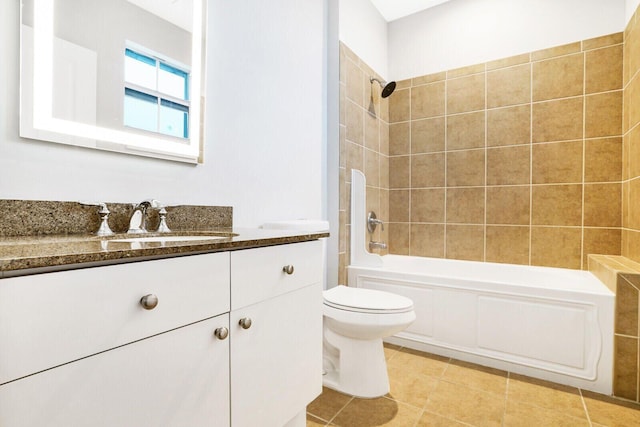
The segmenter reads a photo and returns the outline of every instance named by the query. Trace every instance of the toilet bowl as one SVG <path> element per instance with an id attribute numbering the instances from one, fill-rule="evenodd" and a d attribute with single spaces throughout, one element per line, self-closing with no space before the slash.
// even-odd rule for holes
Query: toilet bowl
<path id="1" fill-rule="evenodd" d="M 323 292 L 323 328 L 324 332 L 323 353 L 324 385 L 340 392 L 364 398 L 372 398 L 382 396 L 389 392 L 389 383 L 382 339 L 403 330 L 416 319 L 412 301 L 405 297 L 386 292 L 339 285 Z"/>

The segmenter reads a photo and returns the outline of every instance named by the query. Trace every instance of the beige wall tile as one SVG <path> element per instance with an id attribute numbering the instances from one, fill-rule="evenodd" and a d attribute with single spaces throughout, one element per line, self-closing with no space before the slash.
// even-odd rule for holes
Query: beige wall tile
<path id="1" fill-rule="evenodd" d="M 618 32 L 590 39 L 584 40 L 582 43 L 582 50 L 588 50 L 595 49 L 604 47 L 623 43 L 623 32 Z"/>
<path id="2" fill-rule="evenodd" d="M 531 53 L 531 61 L 537 61 L 554 57 L 576 53 L 581 51 L 581 42 L 576 42 L 572 43 L 558 46 L 536 51 Z"/>
<path id="3" fill-rule="evenodd" d="M 620 397 L 633 400 L 637 400 L 638 358 L 638 339 L 616 335 L 615 338 L 615 353 L 614 360 L 616 361 L 614 369 L 614 395 Z"/>
<path id="4" fill-rule="evenodd" d="M 485 108 L 485 75 L 484 73 L 458 78 L 447 80 L 447 114 L 452 114 L 480 110 Z"/>
<path id="5" fill-rule="evenodd" d="M 530 186 L 507 186 L 505 187 L 487 187 L 486 192 L 486 224 L 492 224 L 529 225 L 530 221 Z"/>
<path id="6" fill-rule="evenodd" d="M 531 228 L 531 265 L 581 269 L 581 236 L 582 232 L 580 228 L 548 227 L 534 227 Z"/>
<path id="7" fill-rule="evenodd" d="M 444 257 L 444 247 L 445 235 L 444 231 L 445 227 L 443 224 L 411 224 L 411 243 L 410 254 L 416 256 L 420 256 L 442 258 Z"/>
<path id="8" fill-rule="evenodd" d="M 532 148 L 532 179 L 534 184 L 559 183 L 577 183 L 582 181 L 583 151 L 583 145 L 582 141 L 566 141 L 566 142 L 534 144 Z"/>
<path id="9" fill-rule="evenodd" d="M 537 225 L 576 226 L 581 226 L 582 222 L 582 185 L 537 185 L 532 187 L 532 224 Z"/>
<path id="10" fill-rule="evenodd" d="M 623 250 L 622 255 L 636 262 L 640 262 L 640 232 L 635 230 L 627 230 L 623 229 L 622 250 Z"/>
<path id="11" fill-rule="evenodd" d="M 340 86 L 339 105 L 339 121 L 340 125 L 345 125 L 346 123 L 346 85 L 342 83 L 340 83 L 339 88 Z"/>
<path id="12" fill-rule="evenodd" d="M 484 261 L 484 226 L 480 225 L 446 225 L 446 258 L 452 259 Z"/>
<path id="13" fill-rule="evenodd" d="M 468 66 L 450 70 L 447 71 L 447 78 L 450 79 L 461 77 L 473 74 L 481 73 L 485 71 L 485 64 L 484 63 L 480 64 L 476 64 Z"/>
<path id="14" fill-rule="evenodd" d="M 608 183 L 606 184 L 585 184 L 584 189 L 584 226 L 611 227 L 621 227 L 621 183 Z"/>
<path id="15" fill-rule="evenodd" d="M 411 87 L 412 85 L 412 79 L 404 79 L 406 80 L 402 80 L 396 81 L 396 90 L 401 89 L 407 89 Z"/>
<path id="16" fill-rule="evenodd" d="M 616 91 L 593 95 L 590 95 L 585 98 L 585 137 L 588 138 L 608 136 L 617 136 L 622 134 L 622 91 Z"/>
<path id="17" fill-rule="evenodd" d="M 634 286 L 622 276 L 618 274 L 616 289 L 615 324 L 615 333 L 632 336 L 637 338 L 638 336 L 639 293 L 638 289 Z"/>
<path id="18" fill-rule="evenodd" d="M 410 108 L 411 94 L 410 89 L 396 89 L 391 97 L 389 97 L 389 122 L 392 123 L 407 121 L 410 119 Z"/>
<path id="19" fill-rule="evenodd" d="M 632 78 L 637 72 L 640 68 L 640 55 L 636 54 L 638 53 L 640 48 L 640 26 L 634 25 L 628 33 L 625 39 L 625 47 L 629 46 L 628 47 L 629 56 L 627 56 L 628 60 L 627 68 L 627 74 L 629 78 Z"/>
<path id="20" fill-rule="evenodd" d="M 380 153 L 386 156 L 390 155 L 389 154 L 389 124 L 383 121 L 379 121 L 379 131 L 380 149 Z"/>
<path id="21" fill-rule="evenodd" d="M 628 213 L 627 211 L 628 228 L 636 230 L 640 230 L 640 206 L 638 206 L 638 200 L 640 200 L 640 179 L 634 179 L 628 182 L 628 194 L 626 195 L 628 198 Z"/>
<path id="22" fill-rule="evenodd" d="M 629 156 L 625 160 L 627 161 L 627 173 L 624 179 L 631 179 L 640 176 L 640 126 L 635 126 L 627 135 L 627 146 L 623 147 L 626 149 L 625 155 Z"/>
<path id="23" fill-rule="evenodd" d="M 585 140 L 585 182 L 603 182 L 620 181 L 622 174 L 622 138 L 617 137 L 615 138 L 610 138 L 590 140 Z M 638 157 L 640 163 L 640 152 Z"/>
<path id="24" fill-rule="evenodd" d="M 346 151 L 347 147 L 346 136 L 346 126 L 340 124 L 339 129 L 339 168 L 346 168 Z"/>
<path id="25" fill-rule="evenodd" d="M 364 134 L 364 145 L 369 149 L 374 151 L 379 152 L 380 148 L 379 139 L 379 121 L 376 117 L 372 115 L 366 110 L 364 113 L 364 121 L 365 125 Z"/>
<path id="26" fill-rule="evenodd" d="M 481 186 L 485 185 L 485 150 L 469 150 L 448 152 L 446 164 L 447 187 L 465 186 Z"/>
<path id="27" fill-rule="evenodd" d="M 493 262 L 529 265 L 529 226 L 487 226 L 486 231 L 486 262 Z"/>
<path id="28" fill-rule="evenodd" d="M 410 134 L 411 122 L 404 122 L 400 123 L 389 124 L 389 155 L 405 155 L 410 154 Z"/>
<path id="29" fill-rule="evenodd" d="M 441 72 L 422 76 L 411 79 L 411 85 L 414 86 L 431 83 L 444 80 L 446 79 L 446 71 Z"/>
<path id="30" fill-rule="evenodd" d="M 357 144 L 363 145 L 364 137 L 364 110 L 359 106 L 351 101 L 346 101 L 346 139 Z"/>
<path id="31" fill-rule="evenodd" d="M 486 153 L 487 169 L 487 185 L 529 184 L 530 180 L 530 146 L 516 146 L 487 149 Z"/>
<path id="32" fill-rule="evenodd" d="M 633 128 L 636 124 L 640 122 L 640 74 L 638 74 L 632 78 L 629 84 L 625 90 L 625 94 L 628 93 L 628 101 L 625 105 L 625 110 L 628 115 L 626 119 L 628 122 L 627 129 Z"/>
<path id="33" fill-rule="evenodd" d="M 419 86 L 411 88 L 411 120 L 441 116 L 445 114 L 445 81 Z"/>
<path id="34" fill-rule="evenodd" d="M 485 187 L 478 187 L 476 188 L 451 188 L 447 189 L 446 198 L 446 223 L 475 224 L 483 224 L 485 212 Z"/>
<path id="35" fill-rule="evenodd" d="M 400 156 L 398 157 L 389 157 L 389 189 L 410 188 L 410 156 Z"/>
<path id="36" fill-rule="evenodd" d="M 380 154 L 379 158 L 379 162 L 380 188 L 389 190 L 389 157 Z"/>
<path id="37" fill-rule="evenodd" d="M 366 179 L 367 185 L 368 186 L 380 187 L 380 157 L 378 153 L 371 150 L 365 149 L 365 166 L 364 171 Z"/>
<path id="38" fill-rule="evenodd" d="M 587 94 L 621 89 L 623 76 L 622 74 L 623 64 L 623 45 L 618 45 L 586 52 L 585 57 L 585 91 Z"/>
<path id="39" fill-rule="evenodd" d="M 593 228 L 585 227 L 583 230 L 583 269 L 586 269 L 587 265 L 587 258 L 589 254 L 621 255 L 621 232 L 620 228 Z"/>
<path id="40" fill-rule="evenodd" d="M 443 116 L 438 118 L 424 119 L 411 121 L 411 151 L 413 154 L 434 152 L 445 150 L 445 119 Z"/>
<path id="41" fill-rule="evenodd" d="M 530 62 L 530 53 L 523 54 L 496 60 L 486 63 L 486 70 L 489 71 L 502 68 L 518 65 Z"/>
<path id="42" fill-rule="evenodd" d="M 533 104 L 532 118 L 532 142 L 548 142 L 555 141 L 570 140 L 582 138 L 583 131 L 582 127 L 583 117 L 583 97 L 579 97 L 553 101 L 543 102 Z"/>
<path id="43" fill-rule="evenodd" d="M 445 153 L 434 153 L 432 154 L 421 154 L 411 156 L 411 184 L 412 188 L 436 187 L 443 187 L 445 184 Z"/>
<path id="44" fill-rule="evenodd" d="M 389 234 L 389 240 L 388 245 L 389 253 L 401 255 L 409 255 L 410 229 L 410 224 L 390 223 L 388 224 Z"/>
<path id="45" fill-rule="evenodd" d="M 424 223 L 444 223 L 445 219 L 445 191 L 443 187 L 436 189 L 412 189 L 410 197 L 411 203 L 411 212 L 410 221 Z"/>
<path id="46" fill-rule="evenodd" d="M 447 123 L 446 146 L 447 150 L 453 150 L 475 148 L 480 148 L 485 146 L 485 112 L 483 111 L 453 115 L 447 116 Z"/>
<path id="47" fill-rule="evenodd" d="M 364 94 L 364 74 L 357 64 L 351 60 L 347 60 L 345 65 L 346 77 L 346 97 L 363 108 Z"/>
<path id="48" fill-rule="evenodd" d="M 530 143 L 531 137 L 531 106 L 529 104 L 519 106 L 489 110 L 487 112 L 487 146 L 498 146 L 522 144 L 526 144 Z"/>
<path id="49" fill-rule="evenodd" d="M 351 173 L 351 169 L 356 169 L 364 172 L 364 148 L 360 145 L 346 141 L 346 172 L 350 178 Z"/>
<path id="50" fill-rule="evenodd" d="M 487 107 L 491 108 L 522 104 L 531 102 L 531 65 L 527 63 L 519 66 L 501 69 L 487 73 Z"/>
<path id="51" fill-rule="evenodd" d="M 543 101 L 547 100 L 582 95 L 583 93 L 584 71 L 584 53 L 578 53 L 573 55 L 564 56 L 533 63 L 532 74 L 532 89 L 533 101 Z"/>

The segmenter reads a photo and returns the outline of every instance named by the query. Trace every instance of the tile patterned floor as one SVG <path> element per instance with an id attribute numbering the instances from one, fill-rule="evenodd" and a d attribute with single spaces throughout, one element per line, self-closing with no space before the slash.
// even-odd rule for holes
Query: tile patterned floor
<path id="1" fill-rule="evenodd" d="M 426 426 L 442 426 L 555 427 L 594 426 L 627 427 L 640 426 L 640 406 L 575 388 L 552 383 L 395 346 L 385 345 L 385 352 L 387 359 L 391 390 L 387 396 L 374 399 L 359 399 L 325 388 L 322 394 L 307 407 L 307 427 L 326 426 L 351 427 L 395 426 L 421 427 Z"/>

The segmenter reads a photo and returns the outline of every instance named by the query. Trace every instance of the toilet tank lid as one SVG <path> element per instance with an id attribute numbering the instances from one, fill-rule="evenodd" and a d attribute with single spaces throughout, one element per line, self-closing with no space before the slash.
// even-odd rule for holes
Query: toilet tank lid
<path id="1" fill-rule="evenodd" d="M 299 220 L 271 221 L 262 225 L 262 229 L 274 229 L 291 230 L 311 232 L 320 232 L 329 231 L 329 221 L 319 220 L 297 219 Z"/>
<path id="2" fill-rule="evenodd" d="M 343 285 L 339 285 L 323 292 L 324 302 L 334 306 L 341 306 L 347 308 L 386 311 L 405 311 L 413 309 L 413 301 L 406 297 L 388 292 L 370 289 L 349 287 Z"/>

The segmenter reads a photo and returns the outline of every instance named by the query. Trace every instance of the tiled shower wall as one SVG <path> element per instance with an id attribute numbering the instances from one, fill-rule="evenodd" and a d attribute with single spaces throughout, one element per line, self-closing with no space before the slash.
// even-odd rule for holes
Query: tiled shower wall
<path id="1" fill-rule="evenodd" d="M 389 233 L 390 253 L 574 268 L 585 268 L 588 253 L 621 254 L 621 238 L 623 33 L 618 33 L 597 38 L 399 82 L 396 91 L 389 99 Z"/>
<path id="2" fill-rule="evenodd" d="M 637 11 L 630 20 L 624 33 L 625 40 L 624 51 L 624 104 L 623 127 L 624 136 L 623 177 L 622 195 L 623 197 L 622 254 L 635 261 L 640 261 L 640 125 L 640 77 L 637 73 L 640 69 L 640 24 Z"/>
<path id="3" fill-rule="evenodd" d="M 380 85 L 370 82 L 370 76 L 380 78 L 371 68 L 362 61 L 345 45 L 341 44 L 340 49 L 340 196 L 339 213 L 340 217 L 339 238 L 339 283 L 347 284 L 346 267 L 349 262 L 350 211 L 351 169 L 358 169 L 365 174 L 367 185 L 366 190 L 367 212 L 374 211 L 378 217 L 386 221 L 388 217 L 389 157 L 388 99 L 382 99 Z M 369 240 L 388 242 L 388 228 L 377 227 L 376 231 Z M 383 254 L 385 250 L 376 251 Z"/>

